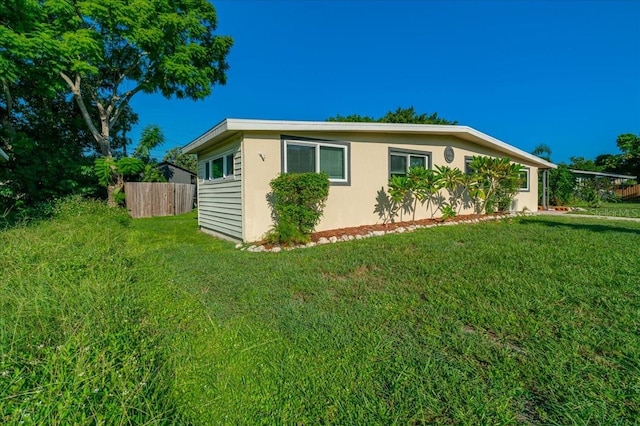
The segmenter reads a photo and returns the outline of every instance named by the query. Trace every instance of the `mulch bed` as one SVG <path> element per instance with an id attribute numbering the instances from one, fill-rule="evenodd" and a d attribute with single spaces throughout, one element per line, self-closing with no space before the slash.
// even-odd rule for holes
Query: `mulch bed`
<path id="1" fill-rule="evenodd" d="M 386 232 L 395 230 L 399 228 L 407 228 L 411 226 L 424 226 L 442 224 L 445 220 L 439 219 L 424 219 L 412 221 L 407 221 L 354 227 L 335 229 L 313 233 L 311 237 L 311 241 L 316 242 L 321 238 L 329 238 L 334 236 L 339 238 L 345 236 L 365 235 L 374 231 L 384 231 Z M 505 216 L 505 214 L 492 214 L 488 215 L 478 214 L 472 214 L 470 215 L 460 215 L 453 218 L 447 219 L 446 222 L 458 222 L 490 217 L 498 217 Z"/>

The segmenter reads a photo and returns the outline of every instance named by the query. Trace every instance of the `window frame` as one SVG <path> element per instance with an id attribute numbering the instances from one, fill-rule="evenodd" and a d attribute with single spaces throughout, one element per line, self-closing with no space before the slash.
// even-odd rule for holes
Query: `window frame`
<path id="1" fill-rule="evenodd" d="M 407 156 L 407 168 L 406 173 L 408 173 L 411 164 L 410 159 L 411 156 L 418 157 L 418 156 L 425 157 L 426 161 L 425 162 L 428 170 L 432 169 L 432 151 L 424 151 L 405 149 L 401 149 L 397 148 L 389 147 L 388 152 L 388 176 L 390 180 L 392 176 L 392 170 L 391 159 L 392 155 L 399 156 Z"/>
<path id="2" fill-rule="evenodd" d="M 522 167 L 521 172 L 519 173 L 523 173 L 526 174 L 525 183 L 519 187 L 519 192 L 530 192 L 530 168 L 528 167 Z"/>
<path id="3" fill-rule="evenodd" d="M 214 156 L 204 162 L 204 171 L 203 182 L 210 182 L 221 181 L 235 178 L 235 151 L 228 151 Z M 222 159 L 223 170 L 222 171 L 222 176 L 218 177 L 213 177 L 213 162 Z M 231 170 L 229 172 L 229 162 L 231 166 Z M 227 159 L 231 157 L 230 161 Z"/>
<path id="4" fill-rule="evenodd" d="M 339 186 L 350 186 L 351 182 L 350 143 L 342 141 L 332 141 L 328 140 L 286 136 L 281 136 L 281 169 L 282 173 L 287 173 L 287 162 L 288 158 L 287 149 L 288 145 L 307 146 L 315 148 L 314 155 L 314 172 L 318 173 L 320 169 L 320 153 L 321 147 L 337 148 L 342 149 L 344 154 L 343 179 L 329 178 L 330 185 Z"/>

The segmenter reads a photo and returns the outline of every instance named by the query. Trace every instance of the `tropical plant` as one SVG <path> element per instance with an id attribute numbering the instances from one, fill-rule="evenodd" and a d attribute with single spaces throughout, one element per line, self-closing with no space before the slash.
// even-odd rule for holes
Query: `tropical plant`
<path id="1" fill-rule="evenodd" d="M 166 180 L 162 174 L 157 170 L 156 163 L 150 159 L 150 154 L 152 150 L 163 143 L 165 139 L 160 127 L 156 125 L 149 125 L 143 129 L 140 140 L 134 151 L 134 157 L 124 157 L 117 159 L 105 156 L 99 157 L 95 160 L 95 172 L 99 182 L 103 186 L 107 188 L 113 188 L 113 196 L 116 203 L 121 203 L 125 200 L 123 190 L 125 181 L 131 179 L 146 182 L 165 182 Z"/>
<path id="2" fill-rule="evenodd" d="M 474 156 L 470 164 L 470 168 L 476 176 L 478 186 L 474 186 L 471 191 L 471 196 L 479 201 L 479 205 L 476 208 L 478 212 L 492 213 L 496 211 L 503 211 L 508 209 L 514 196 L 518 191 L 521 182 L 520 174 L 523 167 L 517 164 L 512 164 L 508 158 L 498 158 L 483 156 Z"/>
<path id="3" fill-rule="evenodd" d="M 449 195 L 448 205 L 458 214 L 463 204 L 462 201 L 463 196 L 466 191 L 466 179 L 464 174 L 460 169 L 447 166 L 435 166 L 438 173 L 438 182 L 440 187 L 445 189 L 448 191 Z"/>
<path id="4" fill-rule="evenodd" d="M 409 175 L 420 180 L 414 186 L 414 195 L 418 201 L 426 205 L 428 212 L 430 209 L 431 217 L 435 216 L 435 212 L 439 207 L 440 203 L 439 198 L 439 191 L 441 188 L 441 184 L 439 179 L 439 175 L 435 170 L 420 168 L 413 168 L 409 170 Z M 418 205 L 414 205 L 414 220 L 415 218 L 415 209 Z"/>
<path id="5" fill-rule="evenodd" d="M 391 202 L 390 215 L 392 221 L 400 212 L 400 221 L 402 221 L 404 213 L 408 213 L 411 212 L 412 206 L 414 199 L 412 191 L 413 183 L 407 176 L 392 176 L 389 182 L 389 194 Z"/>
<path id="6" fill-rule="evenodd" d="M 549 197 L 553 205 L 559 206 L 568 204 L 574 196 L 576 185 L 576 179 L 574 174 L 569 169 L 567 165 L 563 164 L 559 164 L 557 168 L 549 170 Z"/>
<path id="7" fill-rule="evenodd" d="M 504 212 L 509 210 L 512 204 L 512 202 L 522 186 L 523 180 L 521 173 L 523 169 L 521 165 L 513 163 L 506 164 L 501 164 L 500 167 L 501 173 L 498 187 L 496 191 L 496 201 L 497 211 Z"/>
<path id="8" fill-rule="evenodd" d="M 442 212 L 442 220 L 445 221 L 448 219 L 454 218 L 456 216 L 456 212 L 454 208 L 452 206 L 448 205 L 444 205 L 441 210 Z"/>

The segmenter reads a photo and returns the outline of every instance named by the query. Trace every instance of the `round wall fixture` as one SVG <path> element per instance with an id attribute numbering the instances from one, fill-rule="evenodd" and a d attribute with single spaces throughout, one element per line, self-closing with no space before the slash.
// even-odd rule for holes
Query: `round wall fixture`
<path id="1" fill-rule="evenodd" d="M 449 163 L 453 162 L 454 158 L 454 151 L 452 147 L 451 146 L 447 146 L 444 151 L 444 156 L 447 163 Z"/>

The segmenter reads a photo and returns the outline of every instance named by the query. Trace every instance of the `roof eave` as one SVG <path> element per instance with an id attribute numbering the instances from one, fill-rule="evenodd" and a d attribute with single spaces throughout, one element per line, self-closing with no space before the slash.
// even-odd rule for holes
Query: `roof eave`
<path id="1" fill-rule="evenodd" d="M 569 169 L 570 172 L 577 174 L 591 175 L 596 176 L 609 177 L 619 179 L 623 179 L 636 180 L 638 176 L 624 175 L 617 174 L 605 172 L 598 172 L 581 170 L 573 169 Z"/>
<path id="2" fill-rule="evenodd" d="M 468 126 L 450 125 L 379 123 L 309 121 L 259 120 L 233 119 L 229 118 L 222 121 L 184 147 L 182 153 L 195 153 L 201 150 L 200 148 L 214 144 L 217 139 L 225 138 L 230 132 L 247 131 L 308 132 L 346 132 L 379 133 L 454 135 L 485 146 L 496 148 L 508 154 L 537 165 L 541 168 L 558 168 L 556 165 L 512 146 Z"/>

